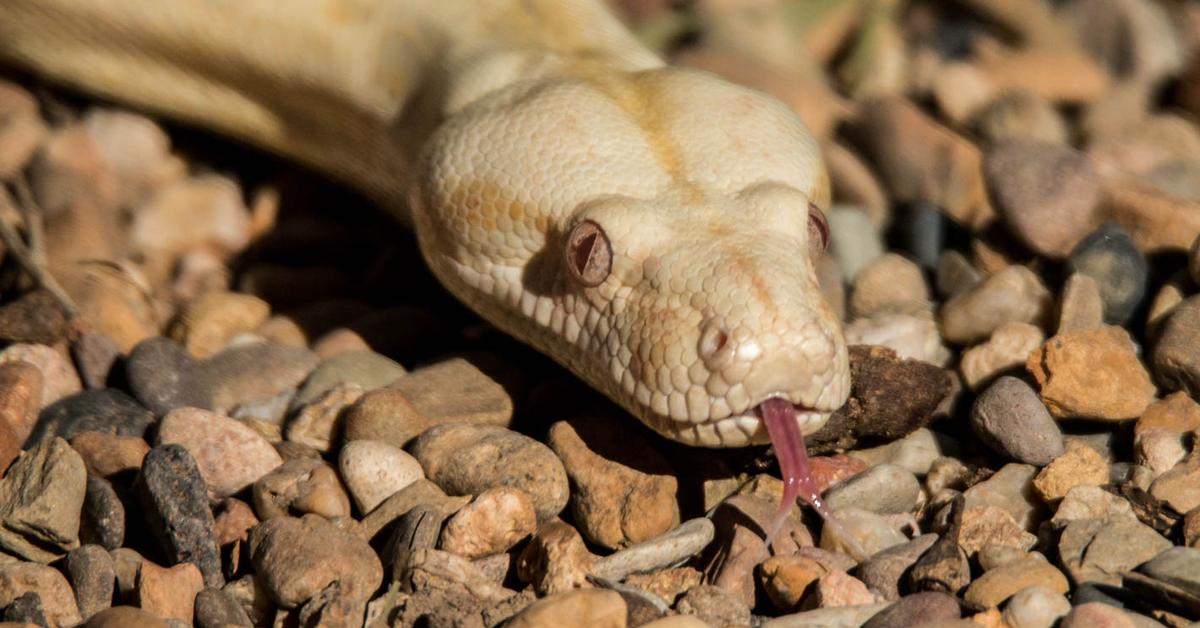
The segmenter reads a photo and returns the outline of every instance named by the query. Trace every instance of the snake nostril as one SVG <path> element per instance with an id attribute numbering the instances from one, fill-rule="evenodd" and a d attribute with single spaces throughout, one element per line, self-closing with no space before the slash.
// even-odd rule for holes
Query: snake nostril
<path id="1" fill-rule="evenodd" d="M 727 347 L 729 340 L 729 334 L 724 325 L 718 322 L 711 321 L 704 324 L 704 329 L 701 335 L 699 345 L 699 352 L 702 358 L 706 360 L 712 360 L 722 353 Z"/>

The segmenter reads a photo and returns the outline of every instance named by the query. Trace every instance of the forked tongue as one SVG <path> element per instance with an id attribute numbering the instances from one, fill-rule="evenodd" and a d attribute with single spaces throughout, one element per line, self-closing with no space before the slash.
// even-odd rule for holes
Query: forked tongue
<path id="1" fill-rule="evenodd" d="M 775 452 L 784 484 L 784 492 L 779 509 L 766 530 L 765 547 L 769 550 L 776 536 L 781 529 L 797 497 L 803 498 L 823 519 L 826 525 L 838 530 L 837 536 L 846 544 L 856 560 L 864 560 L 867 556 L 864 550 L 840 523 L 821 497 L 811 475 L 804 439 L 795 417 L 794 406 L 786 399 L 775 397 L 766 400 L 759 406 L 762 420 L 765 424 Z"/>

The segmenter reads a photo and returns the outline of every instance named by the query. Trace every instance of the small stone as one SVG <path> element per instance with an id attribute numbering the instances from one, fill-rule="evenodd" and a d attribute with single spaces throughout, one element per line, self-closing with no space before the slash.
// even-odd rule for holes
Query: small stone
<path id="1" fill-rule="evenodd" d="M 1153 497 L 1164 502 L 1178 513 L 1186 513 L 1200 506 L 1200 448 L 1196 448 L 1189 457 L 1155 479 L 1150 488 L 1150 492 Z"/>
<path id="2" fill-rule="evenodd" d="M 1009 512 L 1022 528 L 1028 530 L 1035 529 L 1042 517 L 1043 508 L 1041 499 L 1034 487 L 1033 481 L 1038 472 L 1037 468 L 1031 465 L 1016 463 L 1008 463 L 989 478 L 972 486 L 963 493 L 966 509 L 990 505 L 997 506 Z"/>
<path id="3" fill-rule="evenodd" d="M 1183 433 L 1160 429 L 1150 429 L 1141 431 L 1134 439 L 1134 459 L 1136 463 L 1150 469 L 1154 475 L 1159 475 L 1169 470 L 1186 457 L 1188 453 L 1186 438 Z"/>
<path id="4" fill-rule="evenodd" d="M 80 456 L 61 438 L 44 439 L 16 460 L 0 482 L 0 545 L 4 550 L 27 560 L 48 563 L 79 545 L 80 514 L 86 489 L 86 470 Z"/>
<path id="5" fill-rule="evenodd" d="M 626 624 L 626 604 L 621 595 L 613 591 L 594 589 L 584 589 L 559 593 L 537 601 L 532 604 L 505 624 L 509 628 L 554 628 L 571 624 L 593 626 L 600 628 L 624 628 Z"/>
<path id="6" fill-rule="evenodd" d="M 298 458 L 286 462 L 260 478 L 254 483 L 252 492 L 255 511 L 261 519 L 266 520 L 294 513 L 311 513 L 330 519 L 350 516 L 351 510 L 349 497 L 340 482 L 336 470 L 320 459 Z"/>
<path id="7" fill-rule="evenodd" d="M 933 543 L 925 553 L 918 557 L 905 576 L 908 589 L 914 591 L 935 591 L 956 594 L 970 582 L 970 566 L 966 553 L 957 543 L 958 530 L 961 526 L 961 500 L 955 500 L 951 506 L 951 523 L 945 533 Z"/>
<path id="8" fill-rule="evenodd" d="M 985 608 L 997 606 L 1018 592 L 1029 587 L 1038 586 L 1060 594 L 1065 594 L 1069 589 L 1067 580 L 1058 570 L 1043 559 L 1033 557 L 1029 557 L 992 569 L 973 581 L 964 594 L 964 599 L 970 603 L 977 604 Z"/>
<path id="9" fill-rule="evenodd" d="M 755 567 L 769 554 L 765 544 L 765 535 L 778 511 L 779 497 L 740 493 L 723 500 L 713 511 L 711 517 L 715 542 L 713 548 L 705 553 L 705 572 L 709 574 L 707 581 L 738 596 L 746 605 L 753 604 L 755 599 Z M 799 509 L 793 507 L 778 531 L 771 550 L 776 555 L 793 554 L 801 547 L 814 545 L 811 534 L 803 524 Z M 867 512 L 868 516 L 879 517 Z"/>
<path id="10" fill-rule="evenodd" d="M 861 459 L 842 454 L 838 454 L 830 456 L 814 456 L 809 458 L 810 475 L 818 492 L 823 493 L 834 485 L 857 475 L 867 470 L 870 466 Z M 782 482 L 780 482 L 778 494 L 782 498 Z M 775 480 L 774 476 L 765 476 Z"/>
<path id="11" fill-rule="evenodd" d="M 984 108 L 977 117 L 976 125 L 980 133 L 988 144 L 995 144 L 1007 140 L 1027 140 L 1050 143 L 1067 144 L 1069 138 L 1067 129 L 1061 115 L 1048 100 L 1032 92 L 1024 90 L 1011 90 L 1003 93 Z"/>
<path id="12" fill-rule="evenodd" d="M 899 358 L 918 360 L 942 367 L 949 361 L 950 352 L 943 344 L 936 324 L 928 314 L 917 315 L 892 312 L 883 312 L 867 318 L 858 318 L 845 326 L 844 331 L 847 343 L 853 345 L 873 345 L 886 347 L 895 351 Z"/>
<path id="13" fill-rule="evenodd" d="M 400 391 L 389 388 L 383 388 L 365 393 L 354 403 L 343 410 L 341 417 L 343 424 L 343 437 L 345 441 L 366 440 L 387 443 L 398 448 L 404 447 L 424 431 L 432 426 L 432 422 L 419 412 Z"/>
<path id="14" fill-rule="evenodd" d="M 1065 452 L 1051 462 L 1038 474 L 1033 483 L 1041 498 L 1049 503 L 1054 503 L 1063 498 L 1069 490 L 1077 486 L 1086 485 L 1102 486 L 1108 482 L 1108 466 L 1104 459 L 1093 449 L 1077 441 L 1067 441 Z"/>
<path id="15" fill-rule="evenodd" d="M 1013 547 L 1026 551 L 1031 550 L 1037 540 L 1035 536 L 1023 530 L 1008 512 L 996 506 L 984 506 L 965 510 L 955 539 L 960 547 L 965 551 L 969 558 L 973 558 L 984 546 L 995 545 Z"/>
<path id="16" fill-rule="evenodd" d="M 1106 184 L 1106 198 L 1102 212 L 1106 218 L 1126 229 L 1139 249 L 1150 255 L 1166 252 L 1186 252 L 1200 229 L 1200 204 L 1195 199 L 1181 198 L 1146 182 L 1122 177 Z"/>
<path id="17" fill-rule="evenodd" d="M 308 404 L 299 407 L 292 420 L 288 422 L 285 432 L 288 441 L 308 446 L 320 452 L 330 451 L 340 430 L 342 412 L 362 396 L 363 390 L 357 383 L 344 382 L 335 385 Z"/>
<path id="18" fill-rule="evenodd" d="M 889 603 L 876 603 L 878 604 L 861 605 L 812 610 L 783 616 L 766 621 L 762 624 L 763 628 L 823 628 L 829 626 L 861 626 L 872 617 L 887 608 Z"/>
<path id="19" fill-rule="evenodd" d="M 1041 397 L 1051 413 L 1060 418 L 1079 417 L 1113 421 L 1137 418 L 1154 399 L 1156 389 L 1135 351 L 1134 344 L 1126 331 L 1120 327 L 1106 326 L 1095 330 L 1069 332 L 1052 337 L 1029 357 L 1026 367 L 1041 387 Z"/>
<path id="20" fill-rule="evenodd" d="M 117 606 L 100 612 L 95 615 L 85 624 L 85 628 L 169 628 L 169 624 L 152 614 L 137 608 L 128 606 Z"/>
<path id="21" fill-rule="evenodd" d="M 255 330 L 265 323 L 270 314 L 270 306 L 264 301 L 252 295 L 212 290 L 199 296 L 181 311 L 169 330 L 169 336 L 182 345 L 193 356 L 199 359 L 209 358 L 228 346 L 230 341 L 238 334 Z"/>
<path id="22" fill-rule="evenodd" d="M 293 409 L 312 402 L 339 384 L 346 383 L 356 384 L 363 391 L 370 391 L 387 386 L 406 374 L 405 368 L 394 361 L 371 350 L 344 352 L 322 361 L 309 375 L 293 400 Z"/>
<path id="23" fill-rule="evenodd" d="M 1074 606 L 1062 619 L 1058 624 L 1059 628 L 1134 628 L 1138 625 L 1132 620 L 1127 612 L 1119 608 L 1100 602 L 1090 602 Z"/>
<path id="24" fill-rule="evenodd" d="M 393 382 L 389 387 L 401 393 L 412 405 L 414 409 L 434 425 L 450 423 L 503 426 L 509 425 L 512 417 L 512 401 L 507 392 L 501 385 L 469 361 L 461 358 L 454 358 L 417 369 Z"/>
<path id="25" fill-rule="evenodd" d="M 1181 547 L 1177 546 L 1168 548 L 1138 567 L 1138 571 L 1158 580 L 1168 583 L 1196 595 L 1200 595 L 1200 549 L 1189 547 Z"/>
<path id="26" fill-rule="evenodd" d="M 949 299 L 970 289 L 979 284 L 983 279 L 982 275 L 963 254 L 953 249 L 945 249 L 939 257 L 935 273 L 935 286 L 938 294 L 944 299 Z"/>
<path id="27" fill-rule="evenodd" d="M 115 583 L 115 573 L 113 559 L 105 549 L 98 545 L 84 545 L 67 553 L 66 567 L 74 592 L 80 614 L 84 620 L 101 611 L 111 607 Z"/>
<path id="28" fill-rule="evenodd" d="M 786 613 L 795 611 L 805 596 L 809 594 L 811 586 L 822 576 L 826 574 L 828 570 L 816 561 L 806 557 L 794 554 L 772 556 L 760 565 L 758 575 L 764 589 L 776 608 Z"/>
<path id="29" fill-rule="evenodd" d="M 978 391 L 997 377 L 1008 372 L 1019 370 L 1023 367 L 1030 354 L 1044 342 L 1045 336 L 1039 327 L 1027 323 L 1017 322 L 1009 322 L 1002 325 L 994 331 L 987 341 L 966 349 L 962 354 L 959 366 L 964 381 L 971 390 Z"/>
<path id="30" fill-rule="evenodd" d="M 1069 489 L 1055 511 L 1051 524 L 1060 528 L 1075 520 L 1086 519 L 1095 519 L 1110 520 L 1119 518 L 1137 519 L 1128 501 L 1095 485 L 1083 484 Z"/>
<path id="31" fill-rule="evenodd" d="M 37 344 L 16 343 L 10 345 L 0 352 L 0 364 L 19 361 L 34 365 L 42 374 L 41 404 L 43 408 L 65 397 L 82 391 L 82 383 L 69 358 L 57 349 L 49 346 Z"/>
<path id="32" fill-rule="evenodd" d="M 517 558 L 517 572 L 522 581 L 531 583 L 537 593 L 541 595 L 587 587 L 587 576 L 592 570 L 595 558 L 587 549 L 577 530 L 559 519 L 553 519 L 541 525 Z"/>
<path id="33" fill-rule="evenodd" d="M 6 424 L 12 429 L 13 435 L 18 444 L 26 442 L 36 425 L 41 407 L 41 397 L 43 385 L 41 371 L 34 365 L 21 361 L 0 363 L 0 421 Z"/>
<path id="34" fill-rule="evenodd" d="M 1151 359 L 1157 381 L 1169 390 L 1185 390 L 1194 397 L 1200 394 L 1200 358 L 1194 348 L 1200 340 L 1200 294 L 1186 299 L 1177 306 L 1162 323 L 1159 337 L 1153 348 Z"/>
<path id="35" fill-rule="evenodd" d="M 427 477 L 448 493 L 477 495 L 487 489 L 500 486 L 510 486 L 521 489 L 532 497 L 540 520 L 544 521 L 558 514 L 565 507 L 569 494 L 567 476 L 561 461 L 548 447 L 521 434 L 497 426 L 464 424 L 445 424 L 428 429 L 415 441 L 410 450 L 425 470 Z"/>
<path id="36" fill-rule="evenodd" d="M 896 465 L 885 464 L 874 467 L 829 489 L 824 495 L 827 505 L 834 510 L 839 510 L 852 507 L 866 510 L 879 514 L 901 514 L 915 511 L 920 493 L 920 486 L 915 476 L 910 472 Z"/>
<path id="37" fill-rule="evenodd" d="M 1134 434 L 1135 438 L 1143 432 L 1154 429 L 1186 434 L 1200 429 L 1200 406 L 1186 392 L 1178 391 L 1150 404 L 1138 419 L 1134 427 Z"/>
<path id="38" fill-rule="evenodd" d="M 0 82 L 0 178 L 9 179 L 27 167 L 35 152 L 47 134 L 46 124 L 40 116 L 37 101 L 27 90 L 8 81 Z"/>
<path id="39" fill-rule="evenodd" d="M 927 428 L 921 427 L 900 439 L 869 449 L 861 449 L 850 452 L 846 455 L 864 463 L 868 466 L 887 464 L 898 466 L 918 476 L 923 476 L 929 473 L 935 461 L 943 455 L 942 446 L 939 442 L 940 437 Z"/>
<path id="40" fill-rule="evenodd" d="M 250 506 L 241 500 L 233 498 L 226 498 L 218 502 L 213 506 L 214 518 L 214 533 L 218 545 L 222 547 L 230 543 L 248 540 L 249 531 L 260 522 Z"/>
<path id="41" fill-rule="evenodd" d="M 37 440 L 47 433 L 70 439 L 83 432 L 90 431 L 128 436 L 143 437 L 154 420 L 153 414 L 116 388 L 84 391 L 65 398 L 45 408 L 40 414 L 31 439 Z"/>
<path id="42" fill-rule="evenodd" d="M 190 623 L 194 614 L 194 601 L 196 596 L 204 587 L 203 578 L 196 566 L 190 563 L 181 563 L 170 568 L 164 568 L 145 560 L 139 567 L 137 579 L 136 599 L 140 608 L 161 618 L 169 620 L 173 619 Z"/>
<path id="43" fill-rule="evenodd" d="M 102 333 L 84 333 L 71 344 L 71 353 L 82 382 L 87 389 L 97 389 L 105 387 L 112 369 L 114 365 L 121 356 L 121 351 L 112 338 Z"/>
<path id="44" fill-rule="evenodd" d="M 557 422 L 550 428 L 548 444 L 561 460 L 572 485 L 571 504 L 574 519 L 587 539 L 610 550 L 644 541 L 664 533 L 678 525 L 680 520 L 676 479 L 666 459 L 647 442 L 635 434 L 623 433 L 605 422 L 585 418 Z"/>
<path id="45" fill-rule="evenodd" d="M 365 602 L 378 589 L 383 579 L 382 565 L 374 551 L 366 542 L 340 529 L 322 517 L 308 514 L 302 518 L 278 517 L 265 521 L 251 532 L 250 553 L 258 577 L 275 602 L 285 607 L 299 606 L 331 585 L 337 584 L 339 594 L 349 600 Z"/>
<path id="46" fill-rule="evenodd" d="M 0 307 L 0 340 L 10 343 L 28 343 L 46 345 L 54 345 L 64 340 L 70 331 L 70 321 L 56 298 L 46 290 L 38 289 Z"/>
<path id="47" fill-rule="evenodd" d="M 1067 525 L 1059 541 L 1059 551 L 1061 562 L 1075 582 L 1098 582 L 1113 585 L 1120 585 L 1121 574 L 1152 558 L 1172 546 L 1171 542 L 1161 536 L 1152 528 L 1134 519 L 1117 518 L 1110 520 L 1076 520 Z"/>
<path id="48" fill-rule="evenodd" d="M 1014 321 L 1042 325 L 1052 306 L 1052 296 L 1035 273 L 1022 266 L 1010 266 L 984 279 L 978 285 L 948 300 L 942 307 L 940 315 L 942 332 L 946 339 L 955 343 L 968 344 L 984 340 L 1003 324 Z"/>
<path id="49" fill-rule="evenodd" d="M 1062 432 L 1037 395 L 1023 380 L 1004 375 L 998 379 L 977 398 L 971 409 L 971 426 L 974 432 L 992 450 L 1010 459 L 1039 466 L 1047 464 L 1064 453 Z"/>
<path id="50" fill-rule="evenodd" d="M 440 549 L 471 559 L 488 556 L 506 551 L 535 531 L 537 527 L 537 519 L 532 500 L 521 490 L 508 487 L 498 487 L 483 491 L 447 521 L 441 535 L 439 545 Z"/>
<path id="51" fill-rule="evenodd" d="M 829 254 L 837 261 L 842 275 L 847 282 L 852 282 L 860 271 L 869 263 L 884 253 L 883 240 L 878 228 L 873 224 L 870 217 L 859 208 L 843 205 L 833 205 L 826 214 L 830 230 Z"/>
<path id="52" fill-rule="evenodd" d="M 202 377 L 198 364 L 181 346 L 168 338 L 154 337 L 142 341 L 135 346 L 126 361 L 125 368 L 130 390 L 138 401 L 157 415 L 162 415 L 176 408 L 188 406 L 198 408 L 210 408 L 212 403 L 211 390 Z"/>
<path id="53" fill-rule="evenodd" d="M 140 475 L 136 484 L 148 526 L 172 565 L 182 562 L 190 562 L 196 565 L 204 576 L 205 585 L 218 587 L 224 584 L 219 551 L 215 541 L 213 516 L 209 508 L 207 491 L 201 474 L 193 458 L 183 446 L 174 444 L 155 446 L 146 456 Z"/>
<path id="54" fill-rule="evenodd" d="M 718 587 L 710 585 L 700 585 L 688 591 L 677 603 L 676 610 L 681 614 L 695 616 L 711 626 L 743 626 L 750 625 L 751 615 L 750 608 L 735 596 Z"/>
<path id="55" fill-rule="evenodd" d="M 118 474 L 140 469 L 144 458 L 150 447 L 142 437 L 121 435 L 91 431 L 83 431 L 74 436 L 70 441 L 71 446 L 79 453 L 90 475 L 106 478 Z"/>
<path id="56" fill-rule="evenodd" d="M 1058 333 L 1098 329 L 1103 325 L 1104 306 L 1098 282 L 1092 276 L 1077 271 L 1071 275 L 1064 284 L 1059 307 Z"/>
<path id="57" fill-rule="evenodd" d="M 195 615 L 196 625 L 200 628 L 227 628 L 231 626 L 242 627 L 250 627 L 254 626 L 248 614 L 231 594 L 219 589 L 208 588 L 201 591 L 195 598 Z"/>
<path id="58" fill-rule="evenodd" d="M 1085 155 L 1061 143 L 1049 143 L 1021 139 L 1005 141 L 994 146 L 985 158 L 985 171 L 996 207 L 1012 232 L 1036 253 L 1055 259 L 1065 258 L 1072 250 L 1095 226 L 1095 215 L 1101 196 L 1098 178 Z"/>
<path id="59" fill-rule="evenodd" d="M 169 412 L 160 423 L 157 435 L 157 445 L 174 444 L 182 446 L 191 454 L 211 494 L 217 498 L 230 496 L 241 491 L 284 462 L 270 443 L 244 424 L 216 413 L 196 408 L 184 407 Z"/>
<path id="60" fill-rule="evenodd" d="M 165 257 L 207 247 L 229 252 L 241 250 L 249 241 L 250 214 L 244 203 L 240 186 L 233 180 L 220 175 L 208 174 L 180 179 L 157 187 L 145 201 L 134 209 L 131 236 L 136 247 L 150 254 Z"/>
<path id="61" fill-rule="evenodd" d="M 619 580 L 635 573 L 647 573 L 666 568 L 689 557 L 693 557 L 700 553 L 714 539 L 714 525 L 708 518 L 697 518 L 686 522 L 664 535 L 627 547 L 607 556 L 597 559 L 591 572 L 598 577 L 614 580 Z"/>
<path id="62" fill-rule="evenodd" d="M 1125 324 L 1145 297 L 1148 269 L 1145 258 L 1128 234 L 1117 225 L 1109 224 L 1101 227 L 1079 243 L 1071 253 L 1068 263 L 1070 270 L 1093 277 L 1096 281 L 1104 307 L 1104 321 L 1111 324 Z"/>
<path id="63" fill-rule="evenodd" d="M 392 524 L 418 506 L 434 508 L 445 518 L 471 501 L 469 496 L 448 497 L 436 485 L 428 480 L 419 480 L 395 493 L 362 518 L 356 531 L 360 537 L 373 540 Z"/>
<path id="64" fill-rule="evenodd" d="M 855 573 L 871 591 L 884 600 L 893 601 L 900 599 L 900 582 L 906 572 L 939 538 L 934 534 L 924 534 L 902 544 L 878 552 L 856 567 Z"/>
<path id="65" fill-rule="evenodd" d="M 958 601 L 952 596 L 942 592 L 924 591 L 905 596 L 895 603 L 870 618 L 866 623 L 862 624 L 862 628 L 897 628 L 906 626 L 933 625 L 943 621 L 960 619 L 961 615 Z"/>
<path id="66" fill-rule="evenodd" d="M 891 312 L 914 313 L 931 309 L 929 288 L 921 270 L 915 263 L 900 255 L 888 253 L 873 260 L 856 275 L 849 303 L 850 314 L 856 318 L 869 317 L 878 313 Z"/>
<path id="67" fill-rule="evenodd" d="M 300 384 L 317 364 L 317 356 L 307 349 L 266 343 L 256 343 L 246 345 L 232 346 L 209 358 L 202 363 L 202 368 L 213 387 L 214 410 L 225 411 L 238 406 L 267 400 Z"/>
<path id="68" fill-rule="evenodd" d="M 883 517 L 871 512 L 855 508 L 846 508 L 836 512 L 840 526 L 823 526 L 819 546 L 823 549 L 840 552 L 852 555 L 848 548 L 855 547 L 855 543 L 864 550 L 867 556 L 871 556 L 885 549 L 904 543 L 907 539 L 891 524 Z"/>
<path id="69" fill-rule="evenodd" d="M 164 130 L 148 117 L 122 110 L 97 107 L 90 107 L 83 119 L 83 124 L 117 177 L 122 201 L 127 204 L 140 203 L 146 194 L 158 186 L 178 180 L 186 174 L 186 165 L 170 152 L 170 139 Z"/>
<path id="70" fill-rule="evenodd" d="M 98 544 L 110 551 L 123 545 L 125 530 L 125 508 L 109 480 L 94 476 L 88 476 L 85 496 L 80 519 L 80 530 L 79 535 L 81 542 Z"/>
<path id="71" fill-rule="evenodd" d="M 1020 590 L 1009 599 L 1003 611 L 1003 618 L 1006 624 L 1012 628 L 1048 628 L 1054 625 L 1057 620 L 1071 611 L 1071 604 L 1061 593 L 1039 586 L 1034 586 Z"/>
<path id="72" fill-rule="evenodd" d="M 364 440 L 346 442 L 339 453 L 338 463 L 342 478 L 360 513 L 368 513 L 392 494 L 425 477 L 419 462 L 412 456 L 402 450 L 383 442 Z"/>
<path id="73" fill-rule="evenodd" d="M 45 565 L 28 562 L 9 562 L 0 565 L 0 607 L 8 607 L 24 594 L 32 592 L 38 595 L 47 619 L 52 626 L 74 626 L 82 621 L 71 587 L 59 571 Z"/>
<path id="74" fill-rule="evenodd" d="M 1148 309 L 1146 315 L 1145 336 L 1152 338 L 1159 338 L 1162 324 L 1189 295 L 1192 289 L 1193 283 L 1185 271 L 1181 270 L 1169 277 L 1161 284 Z"/>
<path id="75" fill-rule="evenodd" d="M 813 586 L 813 591 L 806 604 L 816 608 L 826 608 L 870 604 L 877 601 L 875 597 L 862 582 L 840 570 L 829 571 L 817 579 Z"/>

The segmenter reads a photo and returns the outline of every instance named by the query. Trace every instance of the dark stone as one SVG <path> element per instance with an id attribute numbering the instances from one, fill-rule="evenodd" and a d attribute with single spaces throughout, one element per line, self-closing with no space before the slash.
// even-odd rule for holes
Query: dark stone
<path id="1" fill-rule="evenodd" d="M 1104 307 L 1104 319 L 1106 323 L 1120 325 L 1127 322 L 1145 297 L 1148 278 L 1148 266 L 1144 256 L 1124 229 L 1116 224 L 1109 223 L 1102 226 L 1076 245 L 1067 262 L 1070 272 L 1079 272 L 1092 277 L 1096 280 Z"/>
<path id="2" fill-rule="evenodd" d="M 904 581 L 911 567 L 938 539 L 937 534 L 924 534 L 905 543 L 886 549 L 875 554 L 855 568 L 853 573 L 870 589 L 877 592 L 886 600 L 894 601 L 901 598 L 900 583 Z"/>
<path id="3" fill-rule="evenodd" d="M 12 302 L 0 307 L 0 341 L 11 343 L 32 343 L 53 345 L 61 341 L 69 334 L 71 327 L 70 319 L 57 300 L 46 290 L 37 290 L 27 294 Z"/>
<path id="4" fill-rule="evenodd" d="M 1020 462 L 1042 467 L 1064 453 L 1062 431 L 1034 390 L 1022 380 L 1011 376 L 1002 376 L 990 385 L 976 400 L 971 409 L 970 420 L 973 431 L 985 445 L 1005 457 Z"/>
<path id="5" fill-rule="evenodd" d="M 66 572 L 75 594 L 81 616 L 86 620 L 90 616 L 111 606 L 115 585 L 115 572 L 114 561 L 106 549 L 98 545 L 87 544 L 68 552 L 66 560 Z"/>
<path id="6" fill-rule="evenodd" d="M 122 546 L 125 538 L 126 519 L 124 506 L 113 486 L 108 480 L 95 476 L 89 476 L 80 521 L 80 539 L 82 543 L 97 544 L 111 551 Z"/>
<path id="7" fill-rule="evenodd" d="M 885 347 L 861 345 L 849 347 L 852 384 L 850 396 L 846 404 L 833 413 L 824 427 L 806 438 L 806 445 L 811 455 L 847 450 L 879 442 L 896 440 L 929 423 L 945 397 L 950 393 L 952 385 L 948 372 L 931 364 L 915 360 L 898 358 L 894 351 Z"/>
<path id="8" fill-rule="evenodd" d="M 153 447 L 146 456 L 136 484 L 150 530 L 158 541 L 171 565 L 189 561 L 198 566 L 207 587 L 219 587 L 224 585 L 219 551 L 215 537 L 213 516 L 208 505 L 207 488 L 192 456 L 181 445 L 170 444 Z"/>
<path id="9" fill-rule="evenodd" d="M 1167 390 L 1185 390 L 1195 398 L 1200 397 L 1200 353 L 1194 349 L 1200 345 L 1200 294 L 1188 298 L 1177 305 L 1160 325 L 1159 337 L 1155 343 L 1151 355 L 1151 361 L 1157 383 Z"/>
<path id="10" fill-rule="evenodd" d="M 3 612 L 3 621 L 34 624 L 45 628 L 49 628 L 49 623 L 39 594 L 34 591 L 28 591 L 15 599 Z"/>
<path id="11" fill-rule="evenodd" d="M 128 436 L 145 437 L 147 430 L 154 422 L 154 415 L 125 393 L 115 389 L 107 388 L 95 390 L 86 390 L 64 398 L 44 408 L 41 412 L 32 434 L 26 444 L 38 443 L 44 435 L 53 434 L 69 440 L 80 432 L 91 431 Z"/>
<path id="12" fill-rule="evenodd" d="M 206 588 L 195 597 L 195 618 L 198 628 L 224 628 L 230 626 L 239 626 L 252 627 L 253 623 L 244 609 L 231 595 L 220 589 L 212 588 Z"/>
<path id="13" fill-rule="evenodd" d="M 87 389 L 100 389 L 106 387 L 112 366 L 120 359 L 121 352 L 112 339 L 106 335 L 99 333 L 90 333 L 83 335 L 71 344 L 70 350 L 74 363 L 84 385 Z"/>
<path id="14" fill-rule="evenodd" d="M 925 203 L 919 203 L 904 211 L 903 220 L 896 220 L 898 236 L 902 241 L 899 248 L 909 253 L 912 259 L 923 268 L 930 269 L 937 267 L 939 259 L 945 246 L 947 235 L 949 219 L 933 205 Z"/>
<path id="15" fill-rule="evenodd" d="M 956 620 L 961 618 L 961 609 L 955 597 L 946 593 L 931 591 L 926 591 L 908 595 L 871 617 L 861 628 L 903 628 L 937 623 L 948 620 Z"/>
<path id="16" fill-rule="evenodd" d="M 908 574 L 909 586 L 912 591 L 932 591 L 955 595 L 971 583 L 970 565 L 966 554 L 957 542 L 965 508 L 965 499 L 959 494 L 952 503 L 948 526 L 939 539 L 914 564 Z"/>
<path id="17" fill-rule="evenodd" d="M 180 407 L 212 408 L 212 391 L 198 364 L 181 345 L 166 337 L 153 337 L 142 341 L 131 351 L 125 365 L 126 377 L 133 396 L 143 405 L 159 416 Z"/>

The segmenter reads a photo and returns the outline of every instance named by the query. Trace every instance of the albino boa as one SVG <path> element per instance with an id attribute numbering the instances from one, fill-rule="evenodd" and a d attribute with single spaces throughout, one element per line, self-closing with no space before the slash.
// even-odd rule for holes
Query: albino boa
<path id="1" fill-rule="evenodd" d="M 366 192 L 414 226 L 430 269 L 451 292 L 499 328 L 547 353 L 668 439 L 715 448 L 767 441 L 766 416 L 778 450 L 819 428 L 849 395 L 848 357 L 838 321 L 823 301 L 811 261 L 828 236 L 819 208 L 829 201 L 829 185 L 816 144 L 794 113 L 771 98 L 703 73 L 669 67 L 636 42 L 598 0 L 0 0 L 0 59 L 53 80 L 246 140 L 331 174 Z"/>

